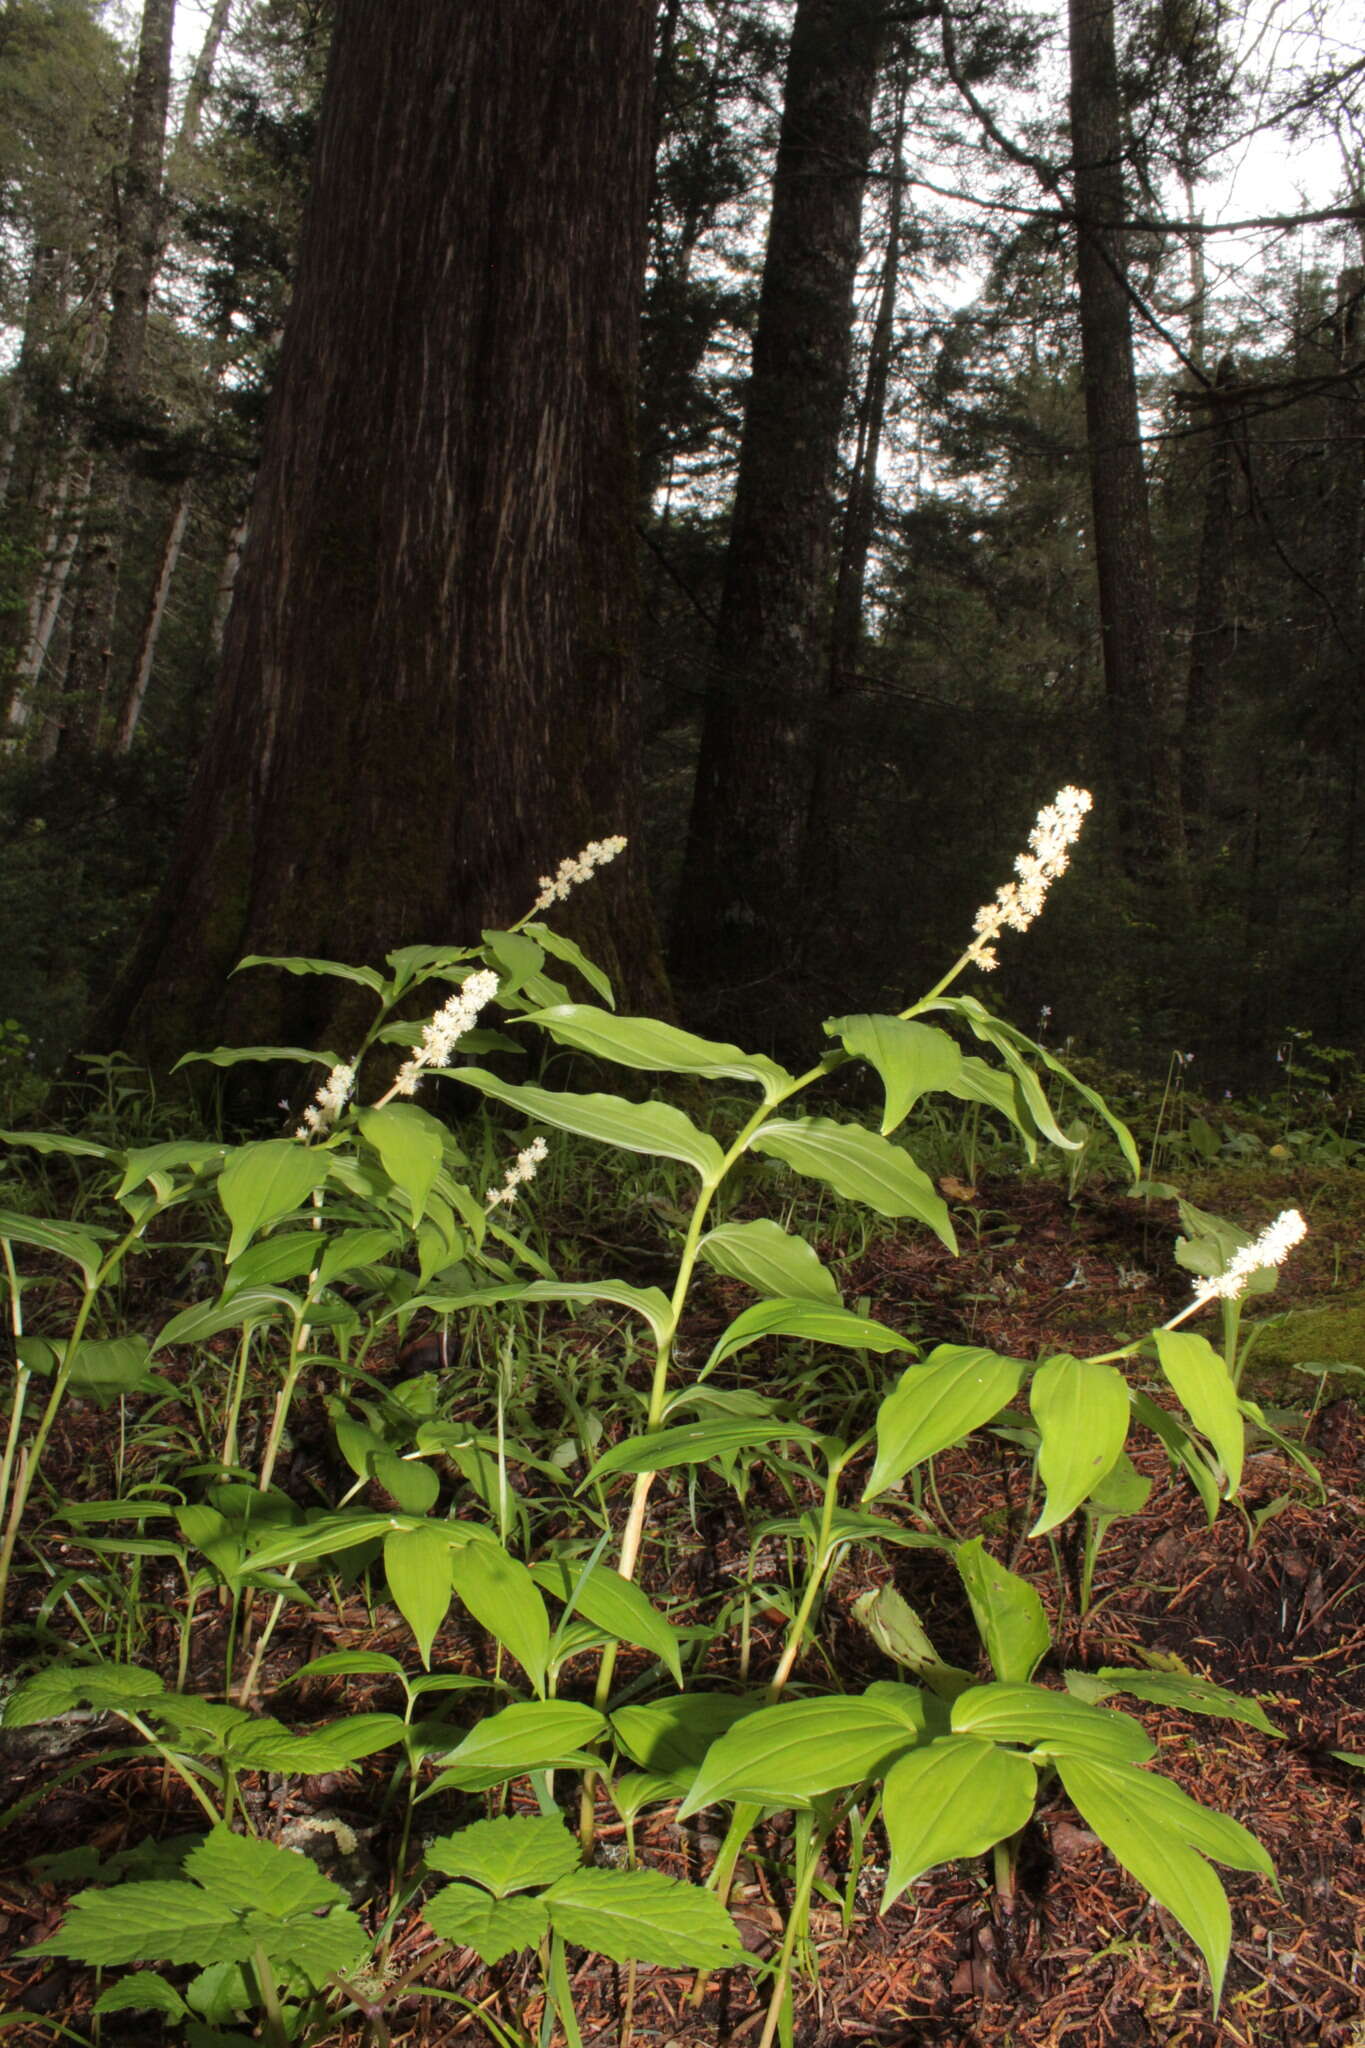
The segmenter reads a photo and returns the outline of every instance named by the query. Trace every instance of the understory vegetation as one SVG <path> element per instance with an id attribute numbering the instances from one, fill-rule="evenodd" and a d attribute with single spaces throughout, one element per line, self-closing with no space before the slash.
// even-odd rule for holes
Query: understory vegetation
<path id="1" fill-rule="evenodd" d="M 553 923 L 557 903 L 622 849 L 604 839 L 546 879 L 528 917 L 467 947 L 406 946 L 378 967 L 299 957 L 243 962 L 244 972 L 341 979 L 374 1005 L 358 1046 L 199 1049 L 186 1071 L 218 1081 L 246 1062 L 281 1078 L 285 1131 L 242 1138 L 212 1125 L 212 1093 L 157 1102 L 118 1058 L 92 1063 L 85 1115 L 7 1131 L 0 1230 L 14 1362 L 0 1472 L 5 1861 L 22 1875 L 0 1894 L 0 2031 L 26 2042 L 238 2044 L 750 2040 L 1351 2042 L 1360 2004 L 1360 1415 L 1362 1260 L 1358 1152 L 1332 1056 L 1287 1046 L 1281 1093 L 1255 1107 L 1200 1100 L 1179 1054 L 1160 1093 L 1113 1107 L 1095 1078 L 958 985 L 1036 918 L 1090 804 L 1063 789 L 950 971 L 898 1013 L 836 1015 L 805 1072 L 651 1018 L 618 1015 L 607 978 Z"/>

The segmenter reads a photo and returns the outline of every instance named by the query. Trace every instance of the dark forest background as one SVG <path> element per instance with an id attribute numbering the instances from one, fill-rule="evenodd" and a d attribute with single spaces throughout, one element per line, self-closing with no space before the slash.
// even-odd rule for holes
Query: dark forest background
<path id="1" fill-rule="evenodd" d="M 1026 1026 L 1152 1072 L 1191 1052 L 1211 1089 L 1263 1087 L 1290 1038 L 1358 1051 L 1364 1035 L 1365 58 L 1327 18 L 1270 71 L 1235 5 L 1167 0 L 1012 9 L 1004 0 L 675 0 L 397 12 L 364 0 L 224 0 L 179 11 L 201 40 L 191 75 L 171 79 L 175 1 L 7 0 L 0 7 L 0 491 L 0 1065 L 49 1074 L 73 1048 L 124 1045 L 165 1064 L 203 1035 L 323 1029 L 326 1018 L 220 1008 L 226 968 L 245 950 L 329 952 L 360 961 L 397 942 L 461 940 L 527 909 L 540 871 L 590 838 L 628 830 L 636 858 L 577 898 L 569 927 L 608 956 L 630 1000 L 763 1047 L 809 1046 L 828 1013 L 903 1005 L 956 958 L 1044 800 L 1067 781 L 1093 788 L 1098 806 L 1067 883 L 981 991 Z M 1284 188 L 1235 248 L 1203 214 L 1221 167 L 1259 129 L 1282 151 Z M 515 531 L 515 573 L 555 600 L 502 643 L 480 604 L 501 569 L 495 532 Z M 1337 187 L 1301 218 L 1295 165 L 1331 144 Z M 448 373 L 438 432 L 412 395 Z M 567 421 L 551 473 L 539 420 Z"/>

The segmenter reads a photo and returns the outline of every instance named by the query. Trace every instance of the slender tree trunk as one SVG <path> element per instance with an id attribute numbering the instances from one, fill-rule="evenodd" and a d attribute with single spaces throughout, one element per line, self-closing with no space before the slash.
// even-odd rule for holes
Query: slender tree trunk
<path id="1" fill-rule="evenodd" d="M 1071 123 L 1083 377 L 1104 673 L 1120 831 L 1126 865 L 1134 878 L 1159 876 L 1180 860 L 1183 850 L 1178 781 L 1170 734 L 1171 678 L 1159 597 L 1139 420 L 1124 232 L 1123 123 L 1116 62 L 1113 0 L 1069 0 Z"/>
<path id="2" fill-rule="evenodd" d="M 647 193 L 652 8 L 646 0 L 504 0 L 500 6 L 392 7 L 392 0 L 339 0 L 307 216 L 213 720 L 169 883 L 96 1036 L 166 1060 L 206 1037 L 345 1034 L 334 984 L 263 972 L 226 979 L 243 952 L 320 954 L 373 962 L 398 943 L 461 939 L 521 915 L 560 857 L 613 830 L 635 835 L 640 813 L 634 636 L 634 377 Z M 625 1002 L 664 997 L 639 848 L 567 904 L 564 923 L 617 974 Z"/>
<path id="3" fill-rule="evenodd" d="M 29 724 L 33 702 L 45 667 L 80 542 L 89 501 L 94 456 L 80 445 L 73 448 L 53 486 L 49 523 L 45 539 L 43 572 L 33 589 L 26 612 L 23 645 L 14 666 L 7 724 L 13 733 Z M 59 727 L 55 717 L 44 725 L 43 755 L 55 751 Z"/>
<path id="4" fill-rule="evenodd" d="M 1233 641 L 1233 626 L 1228 607 L 1237 438 L 1242 429 L 1240 408 L 1233 402 L 1217 402 L 1216 393 L 1236 381 L 1233 357 L 1225 356 L 1219 364 L 1211 400 L 1211 420 L 1184 707 L 1181 754 L 1182 808 L 1189 849 L 1197 852 L 1206 838 L 1216 731 Z"/>
<path id="5" fill-rule="evenodd" d="M 884 34 L 883 0 L 799 0 L 792 32 L 772 206 L 724 586 L 702 733 L 682 892 L 674 926 L 678 970 L 696 986 L 753 986 L 787 966 L 801 923 L 801 848 L 810 797 L 812 723 L 825 683 L 827 587 L 839 445 L 849 368 L 851 315 L 863 194 L 869 159 L 871 110 Z"/>
<path id="6" fill-rule="evenodd" d="M 114 739 L 114 751 L 123 755 L 131 749 L 145 700 L 169 593 L 179 560 L 188 524 L 192 499 L 192 484 L 187 478 L 178 489 L 171 511 L 139 641 L 138 651 L 123 699 Z"/>
<path id="7" fill-rule="evenodd" d="M 107 344 L 95 398 L 94 445 L 96 455 L 64 694 L 63 743 L 92 740 L 98 732 L 109 679 L 115 614 L 130 483 L 127 461 L 119 445 L 137 430 L 136 411 L 149 306 L 162 246 L 163 177 L 175 0 L 144 0 L 137 63 L 132 85 L 127 154 L 120 180 Z"/>
<path id="8" fill-rule="evenodd" d="M 249 510 L 244 510 L 230 533 L 215 593 L 214 609 L 210 629 L 210 650 L 216 662 L 222 656 L 226 627 L 234 595 L 243 552 L 249 529 Z"/>

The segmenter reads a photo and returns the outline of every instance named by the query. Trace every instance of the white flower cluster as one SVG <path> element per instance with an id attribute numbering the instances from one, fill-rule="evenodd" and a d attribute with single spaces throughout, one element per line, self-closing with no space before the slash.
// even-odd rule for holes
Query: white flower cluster
<path id="1" fill-rule="evenodd" d="M 485 1198 L 486 1205 L 490 1210 L 500 1204 L 512 1204 L 516 1200 L 518 1187 L 533 1179 L 538 1168 L 548 1155 L 548 1145 L 543 1136 L 537 1136 L 530 1145 L 519 1153 L 514 1164 L 507 1169 L 502 1187 L 487 1190 Z"/>
<path id="2" fill-rule="evenodd" d="M 1069 785 L 1060 790 L 1052 803 L 1041 808 L 1029 838 L 1029 849 L 1015 860 L 1016 879 L 999 888 L 994 901 L 979 908 L 974 920 L 975 937 L 965 957 L 987 972 L 997 965 L 994 942 L 1005 927 L 1022 932 L 1039 916 L 1049 886 L 1065 871 L 1069 858 L 1067 850 L 1077 839 L 1093 802 L 1090 792 Z"/>
<path id="3" fill-rule="evenodd" d="M 1237 1252 L 1222 1274 L 1199 1279 L 1195 1287 L 1194 1306 L 1214 1299 L 1233 1300 L 1240 1296 L 1249 1280 L 1257 1271 L 1281 1264 L 1289 1253 L 1307 1234 L 1307 1224 L 1297 1209 L 1284 1211 L 1251 1242 Z"/>
<path id="4" fill-rule="evenodd" d="M 539 876 L 540 893 L 532 908 L 532 915 L 549 909 L 556 901 L 565 899 L 576 885 L 588 880 L 596 869 L 615 859 L 625 848 L 628 842 L 624 836 L 614 836 L 603 840 L 590 842 L 576 858 L 562 860 L 554 877 Z"/>
<path id="5" fill-rule="evenodd" d="M 415 1094 L 422 1069 L 445 1066 L 456 1043 L 474 1024 L 481 1009 L 496 996 L 499 984 L 497 975 L 487 969 L 472 973 L 423 1028 L 421 1042 L 410 1059 L 401 1068 L 390 1093 L 408 1097 Z"/>
<path id="6" fill-rule="evenodd" d="M 304 1140 L 324 1134 L 336 1121 L 355 1086 L 355 1068 L 346 1064 L 338 1064 L 331 1069 L 323 1084 L 317 1091 L 313 1102 L 304 1107 L 301 1122 L 294 1134 L 296 1138 Z"/>

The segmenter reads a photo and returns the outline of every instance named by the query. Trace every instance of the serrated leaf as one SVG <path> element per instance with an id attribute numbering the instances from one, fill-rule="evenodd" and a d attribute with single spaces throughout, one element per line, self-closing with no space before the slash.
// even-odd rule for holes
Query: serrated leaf
<path id="1" fill-rule="evenodd" d="M 188 1854 L 183 1865 L 185 1875 L 204 1887 L 216 1903 L 281 1918 L 345 1903 L 345 1895 L 340 1887 L 324 1876 L 310 1857 L 255 1838 L 238 1835 L 220 1825 Z"/>
<path id="2" fill-rule="evenodd" d="M 746 1959 L 738 1931 L 715 1894 L 653 1869 L 626 1871 L 585 1867 L 556 1883 L 544 1897 L 552 1928 L 563 1938 L 619 1963 L 640 1962 L 675 1968 L 718 1969 Z"/>
<path id="3" fill-rule="evenodd" d="M 174 2021 L 184 2020 L 189 2009 L 178 1991 L 156 1971 L 138 1971 L 106 1988 L 95 2002 L 92 2010 L 99 2015 L 122 2011 L 145 2011 L 158 2013 Z"/>
<path id="4" fill-rule="evenodd" d="M 225 1256 L 229 1266 L 258 1231 L 299 1209 L 309 1198 L 323 1171 L 308 1148 L 286 1138 L 243 1145 L 230 1154 L 216 1183 L 218 1196 L 233 1228 Z"/>
<path id="5" fill-rule="evenodd" d="M 971 1737 L 953 1736 L 939 1739 L 898 1759 L 887 1774 L 883 1796 L 883 1816 L 891 1852 L 881 1910 L 885 1910 L 920 1874 L 940 1863 L 981 1854 L 1024 1826 L 1032 1815 L 1037 1791 L 1037 1770 L 1023 1755 Z"/>
<path id="6" fill-rule="evenodd" d="M 424 1666 L 430 1668 L 430 1654 L 434 1638 L 445 1618 L 452 1596 L 451 1547 L 436 1529 L 420 1526 L 390 1531 L 384 1538 L 384 1567 L 391 1595 L 411 1630 Z"/>
<path id="7" fill-rule="evenodd" d="M 78 1893 L 70 1902 L 63 1927 L 29 1953 L 66 1956 L 99 1968 L 149 1960 L 173 1965 L 201 1963 L 211 1959 L 240 1960 L 250 1953 L 239 1922 L 231 1910 L 191 1883 L 155 1879 Z"/>
<path id="8" fill-rule="evenodd" d="M 636 1584 L 600 1562 L 585 1574 L 564 1559 L 555 1559 L 531 1567 L 533 1579 L 567 1605 L 572 1597 L 574 1611 L 615 1638 L 646 1649 L 659 1658 L 681 1688 L 683 1681 L 678 1633 Z"/>
<path id="9" fill-rule="evenodd" d="M 912 1217 L 925 1223 L 954 1254 L 958 1247 L 947 1207 L 927 1175 L 902 1148 L 860 1126 L 822 1118 L 775 1120 L 763 1126 L 750 1142 L 750 1149 L 780 1158 L 796 1171 L 824 1182 L 845 1198 L 861 1201 L 881 1215 L 892 1218 Z"/>
<path id="10" fill-rule="evenodd" d="M 978 1346 L 938 1345 L 922 1365 L 909 1366 L 877 1411 L 877 1457 L 861 1498 L 867 1502 L 898 1482 L 911 1467 L 959 1442 L 998 1413 L 1016 1395 L 1025 1371 L 1024 1363 Z"/>
<path id="11" fill-rule="evenodd" d="M 1033 1538 L 1061 1524 L 1096 1491 L 1124 1448 L 1130 1416 L 1127 1382 L 1109 1365 L 1064 1354 L 1048 1359 L 1035 1372 L 1030 1391 L 1030 1406 L 1042 1436 L 1037 1466 L 1047 1492 L 1044 1507 L 1028 1534 Z"/>
<path id="12" fill-rule="evenodd" d="M 508 1083 L 478 1068 L 460 1068 L 453 1077 L 487 1095 L 522 1111 L 527 1118 L 601 1142 L 649 1156 L 674 1157 L 693 1167 L 708 1185 L 720 1179 L 724 1157 L 716 1141 L 672 1105 L 653 1101 L 636 1103 L 608 1094 L 576 1094 Z"/>
<path id="13" fill-rule="evenodd" d="M 543 1599 L 528 1568 L 494 1541 L 467 1544 L 449 1555 L 448 1574 L 461 1601 L 478 1622 L 517 1659 L 539 1695 L 543 1696 L 550 1651 L 550 1624 Z"/>
<path id="14" fill-rule="evenodd" d="M 1054 1759 L 1065 1789 L 1082 1817 L 1125 1869 L 1173 1915 L 1200 1949 L 1210 1972 L 1215 2010 L 1219 2004 L 1230 1946 L 1231 1918 L 1226 1896 L 1214 1872 L 1163 1815 L 1144 1802 L 1132 1782 L 1146 1774 L 1111 1768 L 1096 1760 L 1060 1754 Z"/>
<path id="15" fill-rule="evenodd" d="M 1069 1694 L 1026 1683 L 998 1682 L 975 1687 L 959 1696 L 951 1708 L 952 1731 L 998 1742 L 1020 1744 L 1045 1750 L 1050 1757 L 1081 1756 L 1121 1765 L 1148 1761 L 1155 1753 L 1155 1746 L 1139 1723 L 1124 1713 L 1085 1703 Z"/>
<path id="16" fill-rule="evenodd" d="M 898 1128 L 921 1095 L 950 1087 L 959 1074 L 962 1062 L 961 1050 L 947 1034 L 937 1028 L 890 1016 L 863 1014 L 829 1020 L 823 1027 L 828 1034 L 839 1037 L 850 1054 L 868 1060 L 881 1078 L 885 1093 L 885 1109 L 881 1128 L 883 1136 Z"/>
<path id="17" fill-rule="evenodd" d="M 165 1694 L 164 1682 L 157 1674 L 137 1667 L 105 1663 L 86 1666 L 53 1664 L 17 1686 L 5 1703 L 0 1722 L 5 1728 L 29 1727 L 50 1720 L 80 1707 L 89 1707 L 99 1711 L 116 1711 L 126 1706 L 138 1706 Z"/>
<path id="18" fill-rule="evenodd" d="M 883 1353 L 912 1348 L 909 1340 L 879 1322 L 840 1307 L 796 1298 L 779 1297 L 754 1304 L 735 1318 L 716 1343 L 703 1370 L 708 1372 L 748 1345 L 769 1337 L 786 1336 L 810 1342 Z"/>
<path id="19" fill-rule="evenodd" d="M 423 1918 L 440 1938 L 472 1949 L 484 1964 L 492 1964 L 517 1951 L 538 1945 L 548 1925 L 547 1909 L 541 1898 L 514 1897 L 499 1899 L 472 1885 L 458 1882 L 447 1885 L 421 1907 Z"/>
<path id="20" fill-rule="evenodd" d="M 1162 1370 L 1193 1424 L 1212 1446 L 1224 1473 L 1224 1496 L 1231 1499 L 1240 1487 L 1245 1449 L 1245 1427 L 1239 1406 L 1237 1393 L 1225 1363 L 1204 1337 L 1188 1331 L 1158 1329 L 1153 1333 Z"/>
<path id="21" fill-rule="evenodd" d="M 839 1291 L 835 1279 L 805 1239 L 787 1231 L 768 1218 L 746 1222 L 721 1224 L 701 1238 L 697 1251 L 720 1274 L 740 1280 L 765 1296 L 793 1297 L 839 1305 Z"/>
<path id="22" fill-rule="evenodd" d="M 780 1702 L 746 1717 L 712 1745 L 678 1813 L 681 1820 L 711 1804 L 734 1800 L 804 1809 L 822 1794 L 881 1774 L 895 1757 L 916 1744 L 916 1735 L 902 1716 L 876 1697 L 838 1697 Z"/>
<path id="23" fill-rule="evenodd" d="M 730 1078 L 755 1084 L 762 1088 L 765 1102 L 776 1100 L 792 1086 L 793 1075 L 764 1055 L 748 1054 L 735 1045 L 707 1040 L 671 1024 L 648 1017 L 622 1017 L 588 1005 L 564 1004 L 530 1012 L 520 1021 L 538 1025 L 557 1041 L 614 1063 L 644 1071 L 691 1074 L 713 1079 Z"/>
<path id="24" fill-rule="evenodd" d="M 582 1859 L 579 1844 L 562 1819 L 552 1816 L 518 1816 L 501 1816 L 474 1823 L 427 1844 L 424 1854 L 428 1867 L 445 1875 L 470 1880 L 499 1897 L 552 1883 L 576 1869 Z"/>

